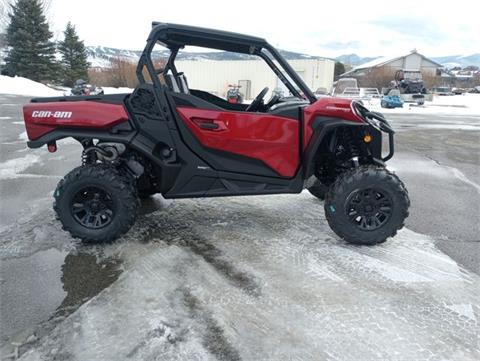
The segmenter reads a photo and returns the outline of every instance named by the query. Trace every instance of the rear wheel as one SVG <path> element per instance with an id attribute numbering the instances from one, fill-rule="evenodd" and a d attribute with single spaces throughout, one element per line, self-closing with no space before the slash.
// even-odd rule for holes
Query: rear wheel
<path id="1" fill-rule="evenodd" d="M 55 199 L 54 208 L 65 230 L 73 236 L 88 242 L 105 242 L 114 240 L 129 230 L 135 221 L 139 204 L 136 190 L 133 182 L 129 175 L 123 174 L 114 167 L 101 164 L 97 164 L 78 167 L 73 170 L 60 181 L 54 195 Z"/>
<path id="2" fill-rule="evenodd" d="M 404 221 L 408 215 L 408 210 L 410 203 L 406 188 L 397 176 L 384 168 L 371 165 L 352 169 L 340 175 L 327 191 L 324 205 L 326 218 L 333 231 L 348 242 L 356 244 L 371 245 L 384 242 L 389 237 L 393 237 L 404 225 Z"/>

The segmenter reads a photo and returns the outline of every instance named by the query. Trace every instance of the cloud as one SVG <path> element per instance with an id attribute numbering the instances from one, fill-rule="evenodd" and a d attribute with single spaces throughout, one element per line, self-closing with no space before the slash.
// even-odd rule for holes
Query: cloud
<path id="1" fill-rule="evenodd" d="M 362 45 L 360 41 L 354 40 L 356 41 L 348 41 L 344 42 L 338 41 L 334 41 L 321 44 L 318 46 L 334 50 L 355 49 L 359 49 Z"/>
<path id="2" fill-rule="evenodd" d="M 53 28 L 60 39 L 67 20 L 76 24 L 80 36 L 87 45 L 99 45 L 130 49 L 142 49 L 149 31 L 152 20 L 201 26 L 227 30 L 264 37 L 275 46 L 282 49 L 329 57 L 354 52 L 363 56 L 382 55 L 395 55 L 416 48 L 427 56 L 476 53 L 480 51 L 478 39 L 480 32 L 477 7 L 467 0 L 457 0 L 451 10 L 445 6 L 439 6 L 426 1 L 404 0 L 401 5 L 386 4 L 384 0 L 364 0 L 359 7 L 358 1 L 345 0 L 340 4 L 336 2 L 320 2 L 316 0 L 306 0 L 293 7 L 278 6 L 273 10 L 271 2 L 252 0 L 243 0 L 241 6 L 237 6 L 232 17 L 232 7 L 222 0 L 177 0 L 167 4 L 157 0 L 142 0 L 140 5 L 132 5 L 129 1 L 109 0 L 53 0 L 50 9 Z"/>
<path id="3" fill-rule="evenodd" d="M 389 16 L 368 22 L 372 25 L 381 28 L 379 31 L 388 31 L 397 33 L 396 35 L 402 38 L 409 38 L 422 41 L 431 44 L 438 44 L 447 37 L 447 35 L 441 26 L 438 25 L 434 19 L 419 17 Z"/>

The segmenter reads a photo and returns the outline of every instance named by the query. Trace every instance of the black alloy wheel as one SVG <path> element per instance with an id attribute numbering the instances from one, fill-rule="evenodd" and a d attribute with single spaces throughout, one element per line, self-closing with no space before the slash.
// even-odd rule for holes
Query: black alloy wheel
<path id="1" fill-rule="evenodd" d="M 111 223 L 115 215 L 114 205 L 111 195 L 106 192 L 105 190 L 98 187 L 91 186 L 80 189 L 72 198 L 71 211 L 72 215 L 77 222 L 83 226 L 92 229 L 98 229 L 106 226 Z"/>
<path id="2" fill-rule="evenodd" d="M 379 189 L 367 188 L 368 189 L 356 190 L 350 194 L 346 201 L 345 210 L 350 221 L 360 229 L 366 231 L 373 231 L 380 228 L 388 222 L 392 213 L 393 203 L 387 193 Z"/>

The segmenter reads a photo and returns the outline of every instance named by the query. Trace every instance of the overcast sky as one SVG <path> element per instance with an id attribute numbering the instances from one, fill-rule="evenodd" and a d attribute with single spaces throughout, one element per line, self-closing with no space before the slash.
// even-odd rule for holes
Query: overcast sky
<path id="1" fill-rule="evenodd" d="M 49 18 L 57 37 L 61 36 L 61 31 L 69 20 L 77 26 L 78 33 L 87 45 L 100 45 L 134 50 L 143 48 L 152 20 L 201 26 L 222 29 L 264 37 L 274 45 L 282 49 L 307 53 L 312 55 L 332 57 L 355 52 L 361 56 L 396 55 L 415 49 L 428 56 L 455 55 L 467 55 L 480 52 L 480 26 L 478 1 L 457 0 L 448 2 L 417 0 L 384 1 L 367 0 L 359 1 L 283 0 L 279 1 L 253 0 L 226 0 L 218 1 L 200 0 L 194 1 L 174 0 L 52 0 Z"/>

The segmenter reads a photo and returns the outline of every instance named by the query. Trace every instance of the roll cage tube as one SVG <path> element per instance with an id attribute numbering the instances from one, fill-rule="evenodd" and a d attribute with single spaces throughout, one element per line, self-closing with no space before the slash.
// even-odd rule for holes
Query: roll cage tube
<path id="1" fill-rule="evenodd" d="M 281 71 L 270 58 L 269 56 L 260 50 L 257 54 L 257 55 L 263 59 L 279 78 L 282 82 L 292 94 L 293 95 L 301 99 L 301 95 L 297 90 L 288 80 Z"/>
<path id="2" fill-rule="evenodd" d="M 268 50 L 272 54 L 274 58 L 280 65 L 295 83 L 304 94 L 311 103 L 312 103 L 318 100 L 311 90 L 289 64 L 274 47 L 267 43 L 267 44 L 264 48 Z M 280 79 L 285 78 L 282 73 Z M 289 80 L 284 79 L 287 81 Z"/>
<path id="3" fill-rule="evenodd" d="M 266 42 L 261 45 L 253 44 L 250 48 L 250 54 L 255 54 L 263 59 L 285 85 L 292 94 L 298 97 L 302 97 L 298 91 L 285 76 L 275 63 L 262 49 L 267 50 L 285 72 L 303 93 L 310 103 L 314 103 L 317 99 L 313 93 L 285 59 L 281 55 L 276 49 Z M 158 87 L 162 86 L 157 76 L 157 72 L 154 67 L 151 57 L 152 51 L 160 36 L 159 32 L 153 30 L 147 40 L 147 44 L 139 60 L 136 71 L 138 80 L 141 84 L 145 83 L 145 79 L 143 75 L 143 70 L 145 65 L 153 82 Z M 189 45 L 188 43 L 182 44 L 176 43 L 169 46 L 160 42 L 170 49 L 171 53 L 166 65 L 162 72 L 166 73 L 170 68 L 175 76 L 177 72 L 174 63 L 175 59 L 179 49 L 185 45 Z M 229 51 L 226 49 L 218 49 L 220 50 Z M 208 48 L 208 44 L 204 47 Z"/>

